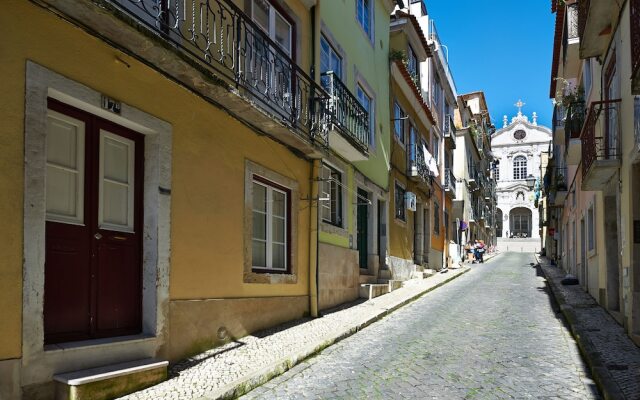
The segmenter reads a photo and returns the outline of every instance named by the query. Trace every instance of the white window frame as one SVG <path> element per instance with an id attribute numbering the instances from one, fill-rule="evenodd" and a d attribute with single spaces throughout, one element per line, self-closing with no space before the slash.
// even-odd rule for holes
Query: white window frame
<path id="1" fill-rule="evenodd" d="M 345 195 L 342 183 L 344 176 L 344 172 L 340 169 L 326 162 L 322 164 L 321 171 L 322 182 L 321 189 L 322 190 L 321 195 L 322 200 L 320 202 L 321 212 L 320 216 L 323 223 L 326 223 L 340 228 L 344 227 L 344 201 Z M 335 203 L 338 208 L 335 213 L 339 221 L 332 221 L 330 216 L 334 215 L 332 208 L 333 201 L 331 194 L 331 187 L 334 183 L 336 187 L 336 193 L 339 193 L 339 198 Z M 324 210 L 329 210 L 330 219 L 324 218 L 323 213 Z M 339 174 L 339 180 L 330 179 L 332 173 Z M 324 177 L 329 175 L 329 179 Z M 326 171 L 328 171 L 328 175 L 326 175 Z"/>
<path id="2" fill-rule="evenodd" d="M 516 180 L 523 180 L 527 178 L 528 166 L 528 162 L 527 157 L 522 155 L 519 155 L 513 158 L 513 179 Z M 522 165 L 518 165 L 516 164 L 518 160 L 524 160 L 523 164 Z M 523 172 L 524 169 L 524 174 Z"/>
<path id="3" fill-rule="evenodd" d="M 368 109 L 369 117 L 369 145 L 373 147 L 375 146 L 375 103 L 374 98 L 365 88 L 363 84 L 357 82 L 356 87 L 356 97 L 362 106 L 364 107 L 364 103 L 362 105 L 361 94 L 367 98 L 369 105 Z"/>
<path id="4" fill-rule="evenodd" d="M 293 26 L 284 15 L 274 8 L 272 4 L 267 0 L 263 0 L 269 7 L 269 25 L 268 29 L 262 26 L 255 18 L 254 12 L 255 8 L 254 5 L 256 0 L 251 0 L 251 15 L 252 19 L 263 31 L 267 33 L 270 38 L 288 55 L 291 56 L 294 44 L 292 35 L 293 31 Z M 286 49 L 279 45 L 276 39 L 275 30 L 276 14 L 280 16 L 285 23 L 289 26 L 289 49 Z"/>
<path id="5" fill-rule="evenodd" d="M 374 37 L 374 9 L 375 3 L 373 0 L 356 0 L 356 19 L 363 32 L 371 42 Z M 366 10 L 364 10 L 364 2 L 366 1 L 369 3 L 369 10 L 368 15 L 364 15 Z M 369 27 L 367 32 L 367 29 L 364 25 L 364 20 L 359 19 L 361 14 L 363 18 L 367 18 Z"/>
<path id="6" fill-rule="evenodd" d="M 403 148 L 406 142 L 404 124 L 405 120 L 403 119 L 405 115 L 404 111 L 400 105 L 397 100 L 394 103 L 394 136 Z M 398 133 L 398 125 L 400 129 Z"/>
<path id="7" fill-rule="evenodd" d="M 343 67 L 344 59 L 342 55 L 338 52 L 333 44 L 328 38 L 325 34 L 321 34 L 321 43 L 320 54 L 321 60 L 320 64 L 322 68 L 322 58 L 323 54 L 322 45 L 323 40 L 327 45 L 329 49 L 329 64 L 331 67 L 332 61 L 332 55 L 339 60 L 340 70 L 336 71 L 332 69 L 329 69 L 342 81 L 344 81 L 343 76 Z M 321 70 L 321 73 L 328 72 Z"/>
<path id="8" fill-rule="evenodd" d="M 48 158 L 45 158 L 47 168 L 51 167 L 63 169 L 76 174 L 76 212 L 74 216 L 57 214 L 46 210 L 46 221 L 48 221 L 85 226 L 84 215 L 84 203 L 85 155 L 85 123 L 82 121 L 49 109 L 47 111 L 47 126 L 50 119 L 56 119 L 69 124 L 76 126 L 78 134 L 76 140 L 76 161 L 77 159 L 76 171 L 69 171 L 69 167 L 59 166 L 49 162 Z"/>
<path id="9" fill-rule="evenodd" d="M 135 141 L 112 133 L 100 128 L 99 137 L 99 183 L 98 226 L 100 229 L 123 232 L 134 233 L 134 211 L 135 189 Z M 104 144 L 106 138 L 119 142 L 124 143 L 128 146 L 128 161 L 129 165 L 128 172 L 128 182 L 127 205 L 128 209 L 127 220 L 127 224 L 123 225 L 106 222 L 104 220 L 104 183 L 106 178 L 104 176 Z M 114 181 L 113 183 L 120 184 Z"/>
<path id="10" fill-rule="evenodd" d="M 251 183 L 266 187 L 266 211 L 265 238 L 266 253 L 265 258 L 267 266 L 256 266 L 253 262 L 253 255 L 252 258 L 252 268 L 257 270 L 270 271 L 287 272 L 289 267 L 288 253 L 289 249 L 288 237 L 289 233 L 289 211 L 288 207 L 289 201 L 289 193 L 276 187 L 254 178 Z M 284 221 L 285 225 L 284 238 L 284 268 L 277 268 L 273 267 L 273 243 L 282 244 L 273 241 L 273 192 L 284 194 Z M 251 241 L 256 240 L 253 236 L 253 229 L 251 235 Z M 257 211 L 252 208 L 252 213 Z M 252 191 L 252 196 L 256 195 Z"/>

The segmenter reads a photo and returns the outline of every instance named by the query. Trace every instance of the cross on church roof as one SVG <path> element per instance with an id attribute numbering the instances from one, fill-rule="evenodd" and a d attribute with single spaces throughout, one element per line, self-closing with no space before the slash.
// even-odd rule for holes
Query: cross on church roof
<path id="1" fill-rule="evenodd" d="M 515 105 L 518 109 L 518 116 L 521 116 L 522 114 L 521 110 L 522 108 L 526 103 L 523 103 L 520 98 L 516 104 L 515 102 Z"/>

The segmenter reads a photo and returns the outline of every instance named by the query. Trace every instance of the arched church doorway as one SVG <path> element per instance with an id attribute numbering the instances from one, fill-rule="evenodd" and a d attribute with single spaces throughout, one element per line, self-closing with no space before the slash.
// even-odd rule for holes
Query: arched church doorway
<path id="1" fill-rule="evenodd" d="M 509 218 L 510 224 L 510 236 L 517 237 L 531 237 L 532 219 L 532 213 L 530 209 L 523 207 L 518 207 L 511 210 Z"/>
<path id="2" fill-rule="evenodd" d="M 503 235 L 503 214 L 502 210 L 498 208 L 496 211 L 496 237 L 502 237 Z"/>

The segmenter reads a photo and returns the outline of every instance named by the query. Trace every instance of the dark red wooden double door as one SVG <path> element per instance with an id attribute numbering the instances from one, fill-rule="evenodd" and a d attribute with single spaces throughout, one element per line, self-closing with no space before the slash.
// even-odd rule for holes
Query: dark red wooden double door
<path id="1" fill-rule="evenodd" d="M 144 142 L 142 135 L 106 120 L 54 100 L 48 99 L 46 158 L 46 239 L 44 307 L 45 344 L 133 334 L 141 332 L 142 262 L 142 213 Z"/>

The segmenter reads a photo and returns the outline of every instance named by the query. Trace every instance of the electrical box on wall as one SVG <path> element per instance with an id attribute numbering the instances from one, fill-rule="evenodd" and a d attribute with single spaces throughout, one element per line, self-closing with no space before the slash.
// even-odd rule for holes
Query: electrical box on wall
<path id="1" fill-rule="evenodd" d="M 411 211 L 416 211 L 417 207 L 417 201 L 416 194 L 412 192 L 406 192 L 405 197 L 406 208 Z"/>

